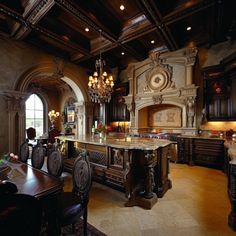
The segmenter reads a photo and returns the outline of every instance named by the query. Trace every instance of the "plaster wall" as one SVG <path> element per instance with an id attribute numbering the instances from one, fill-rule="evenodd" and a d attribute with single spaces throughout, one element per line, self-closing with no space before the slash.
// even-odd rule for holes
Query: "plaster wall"
<path id="1" fill-rule="evenodd" d="M 23 124 L 23 118 L 22 109 L 24 106 L 24 101 L 29 95 L 27 89 L 27 83 L 30 83 L 30 78 L 46 73 L 53 73 L 57 70 L 55 63 L 55 57 L 46 53 L 39 49 L 25 43 L 0 37 L 0 116 L 1 121 L 0 138 L 0 154 L 8 152 L 18 152 L 19 144 L 24 140 L 24 127 L 19 127 L 19 124 L 13 124 L 19 121 Z M 63 74 L 73 81 L 80 89 L 82 96 L 79 93 L 78 97 L 82 97 L 84 99 L 83 103 L 90 102 L 87 92 L 87 75 L 83 69 L 69 62 L 65 62 L 63 70 Z M 63 95 L 59 98 L 58 94 L 52 94 L 48 96 L 48 100 L 54 100 L 49 105 L 48 109 L 60 109 L 60 103 L 63 99 Z M 20 105 L 9 106 L 9 101 L 14 98 Z M 29 80 L 25 84 L 24 80 Z"/>

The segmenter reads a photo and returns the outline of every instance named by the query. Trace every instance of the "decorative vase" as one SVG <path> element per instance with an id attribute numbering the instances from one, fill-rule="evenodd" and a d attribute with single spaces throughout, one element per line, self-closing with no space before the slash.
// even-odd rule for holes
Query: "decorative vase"
<path id="1" fill-rule="evenodd" d="M 102 139 L 106 138 L 105 137 L 105 133 L 100 132 L 99 134 L 99 138 Z"/>

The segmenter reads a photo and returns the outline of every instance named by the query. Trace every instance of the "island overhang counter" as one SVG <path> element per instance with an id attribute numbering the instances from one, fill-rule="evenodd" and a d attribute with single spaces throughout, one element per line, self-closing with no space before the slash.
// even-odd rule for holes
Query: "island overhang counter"
<path id="1" fill-rule="evenodd" d="M 147 138 L 132 137 L 118 138 L 107 138 L 103 139 L 91 137 L 59 136 L 58 135 L 57 140 L 60 144 L 60 149 L 65 158 L 65 168 L 67 171 L 71 171 L 73 166 L 73 160 L 77 157 L 79 153 L 85 150 L 89 151 L 89 157 L 93 172 L 93 176 L 94 180 L 110 186 L 122 191 L 124 191 L 128 200 L 125 204 L 125 206 L 132 206 L 137 205 L 150 210 L 157 201 L 158 197 L 163 197 L 166 191 L 171 188 L 172 184 L 169 178 L 169 162 L 172 152 L 172 142 L 168 140 L 164 140 Z"/>

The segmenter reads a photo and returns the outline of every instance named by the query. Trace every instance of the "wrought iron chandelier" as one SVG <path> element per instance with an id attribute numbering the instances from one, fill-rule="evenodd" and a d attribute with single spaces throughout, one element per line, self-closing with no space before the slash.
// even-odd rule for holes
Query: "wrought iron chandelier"
<path id="1" fill-rule="evenodd" d="M 108 75 L 106 71 L 103 71 L 104 66 L 106 65 L 105 60 L 102 60 L 101 51 L 100 49 L 100 57 L 97 61 L 96 59 L 95 68 L 96 69 L 92 76 L 89 76 L 88 89 L 92 102 L 97 103 L 104 103 L 109 102 L 111 98 L 111 94 L 113 90 L 114 83 L 112 75 Z M 100 39 L 101 37 L 101 29 L 100 31 Z"/>

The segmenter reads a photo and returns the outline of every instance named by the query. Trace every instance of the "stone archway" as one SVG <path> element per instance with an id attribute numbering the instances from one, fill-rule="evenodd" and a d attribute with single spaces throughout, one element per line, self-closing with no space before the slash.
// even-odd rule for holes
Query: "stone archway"
<path id="1" fill-rule="evenodd" d="M 92 121 L 92 115 L 89 111 L 90 101 L 85 87 L 81 81 L 84 81 L 78 79 L 79 70 L 70 66 L 65 66 L 61 72 L 58 65 L 52 62 L 48 62 L 32 67 L 21 74 L 15 82 L 13 90 L 8 90 L 3 92 L 3 94 L 7 99 L 7 105 L 9 124 L 9 150 L 18 151 L 19 145 L 25 138 L 25 102 L 29 95 L 28 88 L 32 81 L 35 77 L 42 76 L 57 75 L 58 79 L 62 80 L 67 84 L 68 84 L 76 96 L 77 100 L 76 104 L 77 118 L 78 123 L 77 127 L 80 126 L 78 129 L 78 135 L 84 135 L 90 130 L 87 128 L 91 126 L 86 122 L 91 123 Z"/>

